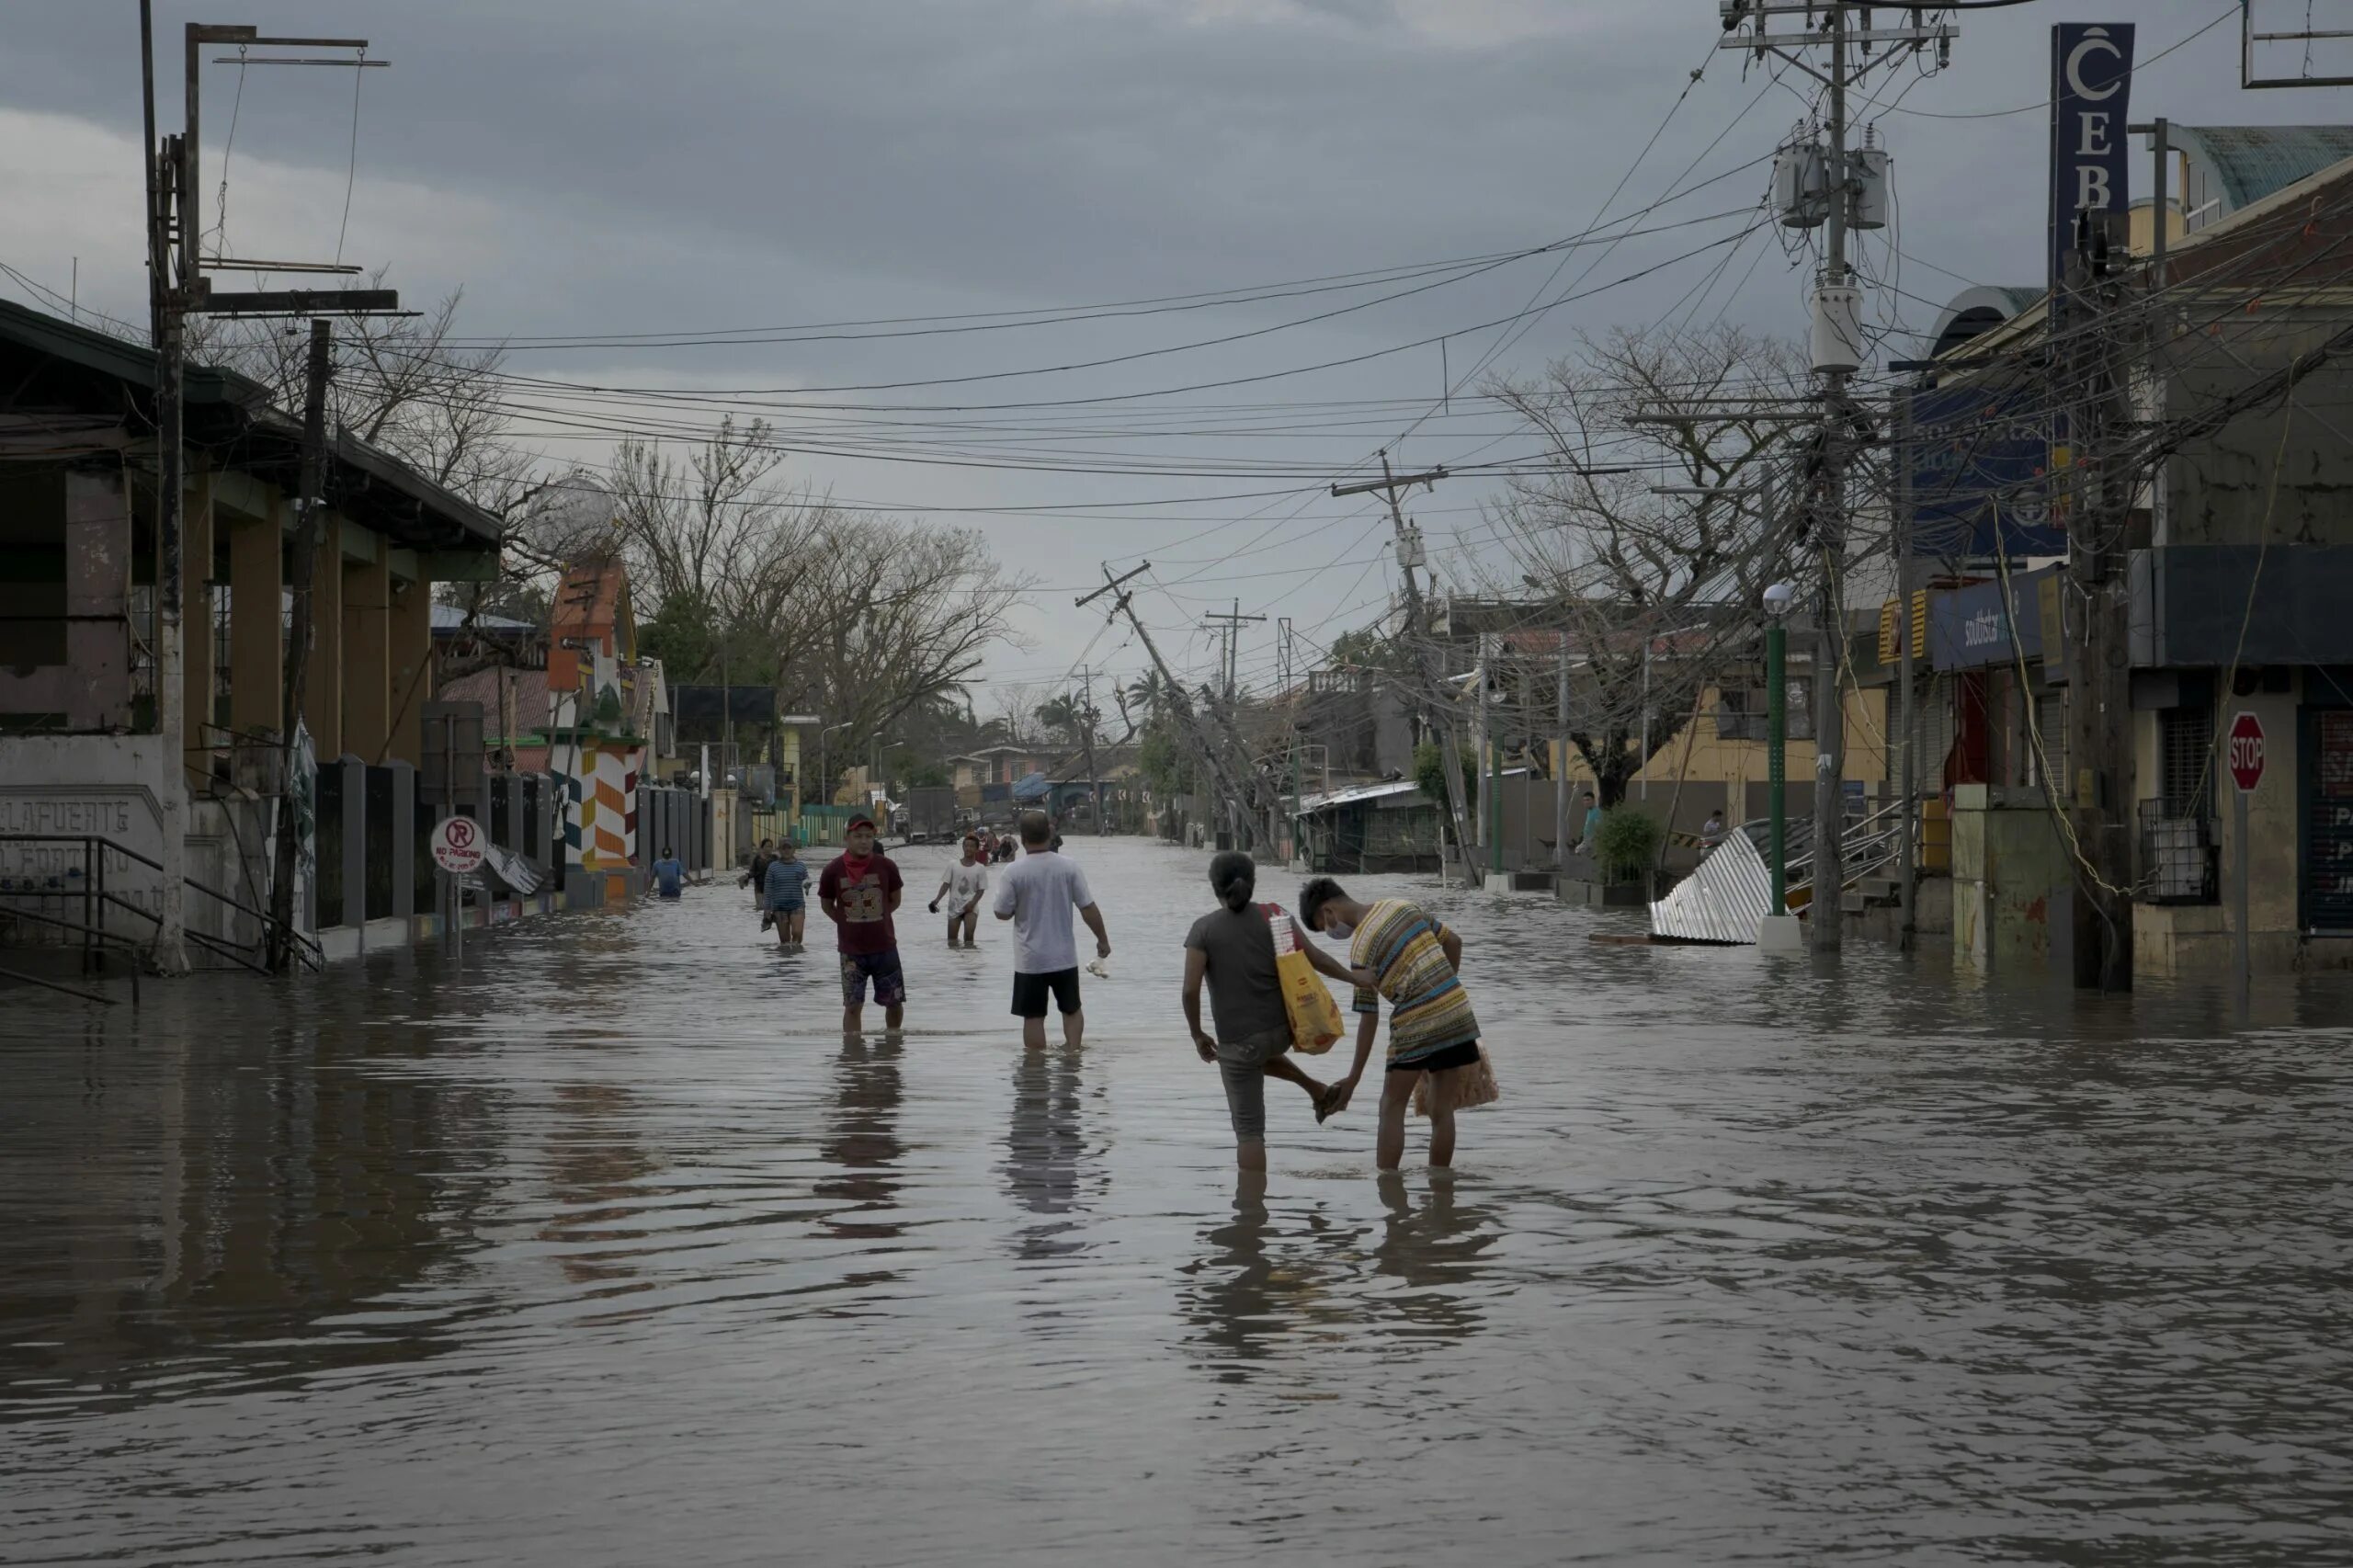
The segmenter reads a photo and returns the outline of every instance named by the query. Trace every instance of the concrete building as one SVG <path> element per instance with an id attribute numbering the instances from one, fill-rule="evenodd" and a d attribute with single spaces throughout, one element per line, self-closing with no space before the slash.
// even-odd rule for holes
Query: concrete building
<path id="1" fill-rule="evenodd" d="M 2176 129 L 2188 153 L 2190 231 L 2171 245 L 2161 294 L 2143 267 L 2127 288 L 2143 329 L 2127 335 L 2135 421 L 2145 430 L 2211 421 L 2155 463 L 2129 517 L 2132 785 L 2134 968 L 2142 974 L 2218 978 L 2230 972 L 2239 932 L 2230 891 L 2244 858 L 2249 890 L 2248 940 L 2256 973 L 2353 966 L 2353 523 L 2341 500 L 2353 477 L 2353 454 L 2330 413 L 2353 389 L 2344 360 L 2309 359 L 2290 387 L 2282 373 L 2353 326 L 2353 131 Z M 2064 714 L 2082 633 L 2070 620 L 2062 571 L 2030 558 L 1942 562 L 1959 575 L 1929 595 L 1935 697 L 1946 731 L 1925 748 L 1930 788 L 1941 783 L 1953 801 L 1956 881 L 1956 949 L 1967 962 L 2057 961 L 2064 950 L 2074 873 L 2056 815 L 2072 790 Z M 2031 350 L 2047 331 L 2040 301 L 1978 333 L 1958 330 L 1972 307 L 1964 296 L 1940 324 L 1939 384 L 1960 384 L 2001 355 Z M 2268 756 L 2242 840 L 2233 828 L 2225 740 L 2241 713 L 2261 725 Z M 2339 159 L 2283 185 L 2263 187 L 2327 156 Z"/>
<path id="2" fill-rule="evenodd" d="M 102 940 L 57 924 L 103 925 L 108 945 L 152 941 L 162 902 L 160 870 L 166 822 L 185 824 L 191 939 L 218 957 L 255 953 L 278 780 L 301 422 L 269 403 L 260 385 L 227 370 L 192 367 L 187 376 L 188 478 L 182 556 L 184 720 L 176 734 L 157 733 L 155 361 L 151 349 L 12 304 L 0 303 L 0 893 L 61 896 L 0 898 L 9 941 L 32 940 L 39 929 L 86 943 Z M 325 485 L 330 516 L 310 589 L 314 623 L 301 720 L 319 759 L 411 770 L 423 760 L 422 719 L 431 688 L 433 584 L 492 576 L 499 564 L 497 520 L 367 443 L 345 434 L 332 440 Z"/>

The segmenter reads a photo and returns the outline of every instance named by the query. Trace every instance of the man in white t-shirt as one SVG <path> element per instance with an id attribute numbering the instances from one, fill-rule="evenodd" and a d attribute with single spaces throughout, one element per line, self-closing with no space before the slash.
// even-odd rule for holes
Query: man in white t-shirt
<path id="1" fill-rule="evenodd" d="M 960 933 L 963 948 L 974 948 L 979 906 L 988 886 L 987 862 L 981 857 L 979 834 L 967 832 L 962 840 L 962 859 L 949 869 L 929 907 L 936 914 L 945 901 L 948 910 L 947 943 L 950 949 L 959 947 Z"/>
<path id="2" fill-rule="evenodd" d="M 1023 814 L 1018 826 L 1026 855 L 1004 871 L 994 903 L 996 918 L 1015 921 L 1016 955 L 1012 1013 L 1023 1019 L 1024 1044 L 1034 1051 L 1045 1048 L 1045 1009 L 1050 994 L 1062 1016 L 1065 1044 L 1078 1047 L 1083 1036 L 1077 949 L 1072 921 L 1074 910 L 1096 937 L 1098 959 L 1108 958 L 1111 949 L 1105 926 L 1080 867 L 1052 849 L 1053 826 L 1045 812 L 1033 811 Z"/>

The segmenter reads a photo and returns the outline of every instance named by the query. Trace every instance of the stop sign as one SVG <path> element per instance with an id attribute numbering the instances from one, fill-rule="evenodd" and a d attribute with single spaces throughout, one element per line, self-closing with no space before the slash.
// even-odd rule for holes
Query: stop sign
<path id="1" fill-rule="evenodd" d="M 2227 740 L 2227 763 L 2237 790 L 2249 793 L 2256 789 L 2264 773 L 2266 759 L 2266 740 L 2263 727 L 2255 713 L 2241 710 L 2234 719 Z"/>

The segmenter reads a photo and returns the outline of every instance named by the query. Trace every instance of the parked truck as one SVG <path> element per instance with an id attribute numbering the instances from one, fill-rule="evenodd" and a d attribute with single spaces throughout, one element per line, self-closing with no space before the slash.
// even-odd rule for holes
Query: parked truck
<path id="1" fill-rule="evenodd" d="M 906 841 L 911 844 L 953 841 L 957 834 L 958 821 L 957 791 L 950 786 L 914 787 L 909 793 Z"/>

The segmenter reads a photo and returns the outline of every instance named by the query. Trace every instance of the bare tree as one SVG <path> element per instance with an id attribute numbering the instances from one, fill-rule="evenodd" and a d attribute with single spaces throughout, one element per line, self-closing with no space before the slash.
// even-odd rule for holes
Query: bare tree
<path id="1" fill-rule="evenodd" d="M 888 740 L 887 729 L 926 699 L 961 693 L 994 645 L 1021 642 L 1011 622 L 1011 610 L 1029 584 L 1004 574 L 977 531 L 879 519 L 849 519 L 835 513 L 813 545 L 815 570 L 783 657 L 782 685 L 796 705 L 822 713 L 848 736 Z M 827 756 L 829 771 L 847 752 L 837 744 Z"/>
<path id="2" fill-rule="evenodd" d="M 1567 637 L 1573 666 L 1571 737 L 1595 777 L 1605 805 L 1622 798 L 1627 782 L 1671 737 L 1728 659 L 1746 656 L 1755 642 L 1761 588 L 1784 570 L 1803 529 L 1782 525 L 1768 483 L 1787 426 L 1758 415 L 1760 406 L 1801 392 L 1806 368 L 1797 346 L 1722 325 L 1689 331 L 1653 325 L 1590 338 L 1533 381 L 1492 381 L 1487 387 L 1544 443 L 1547 473 L 1512 480 L 1508 495 L 1491 509 L 1510 565 L 1510 581 L 1488 574 L 1502 597 L 1521 597 L 1533 585 L 1546 601 L 1537 620 Z M 1550 710 L 1556 643 L 1515 657 L 1508 638 L 1499 669 L 1505 710 L 1534 718 Z M 1633 423 L 1633 415 L 1673 416 Z M 1696 493 L 1661 495 L 1660 487 Z"/>
<path id="3" fill-rule="evenodd" d="M 672 678 L 695 682 L 725 675 L 735 684 L 780 682 L 782 652 L 794 645 L 795 598 L 822 574 L 821 538 L 846 526 L 846 518 L 821 500 L 786 494 L 768 482 L 783 460 L 762 420 L 738 428 L 730 417 L 681 460 L 659 444 L 625 439 L 617 449 L 612 491 L 614 528 L 647 617 L 648 647 L 670 663 Z"/>

